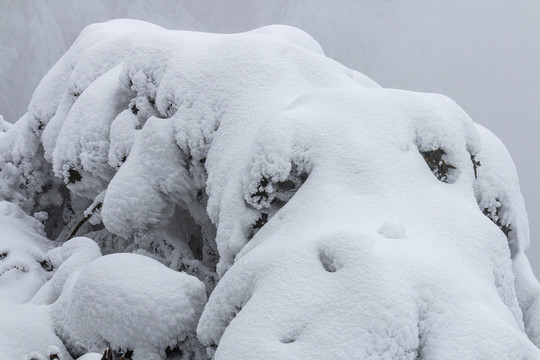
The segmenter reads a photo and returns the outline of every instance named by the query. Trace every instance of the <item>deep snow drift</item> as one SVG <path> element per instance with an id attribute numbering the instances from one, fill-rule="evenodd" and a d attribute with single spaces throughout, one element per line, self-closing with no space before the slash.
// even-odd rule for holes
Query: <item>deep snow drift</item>
<path id="1" fill-rule="evenodd" d="M 44 357 L 53 351 L 64 360 L 110 347 L 135 359 L 189 358 L 242 359 L 535 359 L 540 357 L 540 287 L 523 252 L 529 244 L 528 221 L 513 162 L 504 146 L 491 132 L 475 124 L 459 106 L 445 96 L 379 88 L 375 81 L 326 57 L 317 42 L 300 30 L 284 26 L 270 26 L 239 34 L 225 35 L 171 31 L 140 21 L 118 20 L 88 27 L 37 87 L 27 113 L 13 127 L 5 126 L 0 142 L 0 196 L 11 203 L 5 221 L 20 220 L 40 241 L 5 240 L 5 260 L 18 253 L 13 270 L 37 268 L 29 280 L 8 286 L 10 303 L 24 316 L 40 310 L 41 340 L 54 348 L 24 346 L 24 331 L 5 332 L 0 355 Z"/>

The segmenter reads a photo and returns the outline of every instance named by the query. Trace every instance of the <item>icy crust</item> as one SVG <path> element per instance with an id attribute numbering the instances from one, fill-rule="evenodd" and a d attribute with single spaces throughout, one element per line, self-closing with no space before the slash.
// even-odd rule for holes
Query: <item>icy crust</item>
<path id="1" fill-rule="evenodd" d="M 540 352 L 524 333 L 522 315 L 516 296 L 509 248 L 505 234 L 479 210 L 474 191 L 476 179 L 471 158 L 482 153 L 480 137 L 473 123 L 459 107 L 445 97 L 392 90 L 359 88 L 314 91 L 303 95 L 260 129 L 250 151 L 250 164 L 244 177 L 244 200 L 257 211 L 270 209 L 278 198 L 279 184 L 289 177 L 293 163 L 308 164 L 306 181 L 274 216 L 268 210 L 267 223 L 243 249 L 212 294 L 198 325 L 198 337 L 216 359 L 275 359 L 290 358 L 351 359 L 419 359 L 538 358 Z M 422 153 L 444 148 L 446 164 L 452 164 L 451 183 L 445 183 L 432 174 Z"/>
<path id="2" fill-rule="evenodd" d="M 173 271 L 156 261 L 144 256 L 133 254 L 113 254 L 101 257 L 91 262 L 68 280 L 60 298 L 54 305 L 54 319 L 59 334 L 73 353 L 78 353 L 82 350 L 100 352 L 109 346 L 116 350 L 133 350 L 133 360 L 157 360 L 165 358 L 165 350 L 174 348 L 183 343 L 182 350 L 188 358 L 201 357 L 194 331 L 199 317 L 206 300 L 206 292 L 204 284 L 194 277 L 186 274 Z"/>

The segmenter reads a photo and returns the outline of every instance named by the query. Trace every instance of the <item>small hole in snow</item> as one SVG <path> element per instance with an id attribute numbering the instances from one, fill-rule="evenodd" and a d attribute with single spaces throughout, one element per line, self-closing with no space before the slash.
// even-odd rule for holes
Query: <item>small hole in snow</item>
<path id="1" fill-rule="evenodd" d="M 342 264 L 336 261 L 336 259 L 334 255 L 325 250 L 321 250 L 319 254 L 319 258 L 325 270 L 332 273 L 342 268 Z"/>
<path id="2" fill-rule="evenodd" d="M 296 339 L 292 336 L 288 335 L 290 336 L 286 336 L 281 339 L 281 341 L 282 343 L 287 344 L 295 342 Z"/>
<path id="3" fill-rule="evenodd" d="M 396 222 L 390 221 L 385 221 L 378 230 L 379 233 L 385 237 L 391 239 L 397 239 L 404 238 L 405 236 L 405 227 L 402 225 Z"/>
<path id="4" fill-rule="evenodd" d="M 8 252 L 3 252 L 1 253 L 0 254 L 0 260 L 2 260 L 6 258 L 8 254 Z"/>
<path id="5" fill-rule="evenodd" d="M 281 335 L 280 341 L 281 343 L 286 344 L 294 343 L 298 338 L 301 332 L 301 329 L 297 329 L 287 333 L 282 336 Z"/>

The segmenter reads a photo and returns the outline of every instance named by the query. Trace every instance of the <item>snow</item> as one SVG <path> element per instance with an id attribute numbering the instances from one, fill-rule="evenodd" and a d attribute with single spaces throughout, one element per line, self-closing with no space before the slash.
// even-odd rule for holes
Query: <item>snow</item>
<path id="1" fill-rule="evenodd" d="M 118 65 L 132 48 L 135 40 L 132 34 L 136 29 L 140 31 L 161 29 L 154 25 L 142 22 L 123 20 L 117 20 L 100 26 L 90 25 L 82 31 L 80 36 L 70 49 L 46 75 L 36 89 L 29 107 L 31 113 L 37 122 L 43 126 L 53 122 L 44 130 L 43 139 L 47 159 L 51 161 L 52 153 L 63 124 L 67 119 L 68 111 L 78 98 L 94 80 Z M 99 89 L 99 81 L 89 93 L 94 95 L 86 95 L 86 106 L 94 106 L 92 102 L 96 100 L 96 92 L 103 91 L 103 85 Z M 116 92 L 114 86 L 108 88 L 110 96 L 122 96 L 120 88 Z M 114 108 L 105 108 L 104 110 L 105 121 L 109 120 L 108 112 L 114 112 Z M 86 111 L 84 99 L 81 104 L 76 106 L 81 107 Z M 72 122 L 80 121 L 84 124 L 84 120 L 73 119 Z M 109 76 L 114 78 L 114 71 Z M 101 82 L 106 82 L 105 78 Z"/>
<path id="2" fill-rule="evenodd" d="M 0 239 L 0 304 L 15 304 L 29 301 L 32 295 L 49 277 L 40 264 L 45 258 L 45 252 L 51 245 L 43 236 L 43 226 L 14 205 L 2 200 L 0 204 L 0 225 L 2 232 Z"/>
<path id="3" fill-rule="evenodd" d="M 54 306 L 54 320 L 60 335 L 75 353 L 81 348 L 90 351 L 101 351 L 109 345 L 114 350 L 130 349 L 134 351 L 133 360 L 163 359 L 167 347 L 173 348 L 180 342 L 192 343 L 195 336 L 193 331 L 206 300 L 206 293 L 204 284 L 194 277 L 171 270 L 158 262 L 147 257 L 135 254 L 114 254 L 101 257 L 91 262 L 78 274 L 69 280 L 59 300 Z M 187 352 L 191 350 L 195 356 L 199 350 L 188 346 L 183 349 Z"/>
<path id="4" fill-rule="evenodd" d="M 60 360 L 70 360 L 72 359 L 62 342 L 55 333 L 49 308 L 42 306 L 37 306 L 30 304 L 21 304 L 6 307 L 2 306 L 0 313 L 2 324 L 0 328 L 0 358 L 5 359 L 44 360 L 49 358 L 50 350 L 57 349 L 57 353 Z"/>
<path id="5" fill-rule="evenodd" d="M 532 271 L 530 264 L 526 256 L 522 251 L 521 253 L 516 254 L 513 260 L 513 268 L 515 276 L 515 283 L 516 291 L 520 306 L 523 310 L 523 318 L 525 326 L 525 331 L 533 343 L 540 348 L 540 286 Z"/>
<path id="6" fill-rule="evenodd" d="M 312 168 L 306 181 L 298 191 L 241 251 L 234 264 L 221 280 L 212 294 L 198 326 L 198 335 L 203 344 L 213 349 L 219 343 L 214 359 L 303 358 L 371 358 L 407 359 L 426 358 L 451 359 L 538 357 L 539 352 L 523 332 L 522 314 L 515 294 L 508 241 L 497 226 L 483 215 L 475 200 L 474 191 L 475 177 L 470 155 L 480 153 L 480 138 L 473 124 L 459 107 L 445 97 L 382 89 L 344 89 L 314 90 L 297 99 L 267 126 L 263 126 L 250 152 L 259 177 L 279 183 L 291 168 L 284 164 L 297 156 L 299 147 Z M 439 148 L 446 150 L 448 162 L 456 167 L 452 183 L 441 182 L 431 172 L 419 151 Z M 260 204 L 262 208 L 270 208 L 272 197 Z M 276 141 L 276 136 L 287 136 L 284 141 Z M 390 235 L 381 238 L 379 231 Z M 408 237 L 402 237 L 404 227 Z"/>
<path id="7" fill-rule="evenodd" d="M 70 189 L 79 194 L 93 199 L 103 190 L 115 171 L 108 164 L 109 142 L 109 128 L 112 121 L 129 103 L 128 90 L 119 86 L 118 79 L 121 67 L 117 66 L 109 71 L 94 82 L 82 93 L 71 109 L 59 133 L 53 156 L 54 160 L 53 167 L 57 176 L 68 180 L 70 170 L 76 170 L 81 173 L 82 181 L 69 185 Z"/>
<path id="8" fill-rule="evenodd" d="M 365 73 L 385 87 L 444 93 L 459 102 L 476 121 L 488 127 L 504 141 L 514 155 L 531 218 L 538 218 L 540 213 L 540 194 L 536 190 L 538 175 L 533 165 L 538 149 L 535 144 L 540 103 L 540 72 L 536 71 L 540 58 L 540 37 L 534 35 L 538 33 L 540 4 L 534 0 L 515 2 L 483 0 L 478 1 L 458 0 L 452 2 L 412 0 L 408 2 L 335 0 L 312 3 L 308 1 L 288 1 L 216 0 L 211 4 L 190 0 L 179 3 L 173 0 L 159 0 L 150 4 L 144 0 L 117 1 L 113 7 L 108 0 L 95 0 L 90 3 L 73 2 L 68 0 L 45 0 L 37 2 L 5 0 L 0 5 L 0 33 L 10 35 L 2 37 L 0 44 L 1 79 L 0 108 L 7 121 L 13 122 L 24 113 L 35 87 L 46 72 L 66 50 L 86 24 L 121 17 L 141 19 L 169 28 L 227 33 L 241 31 L 268 24 L 281 23 L 296 26 L 310 33 L 322 46 L 328 56 Z M 540 269 L 540 246 L 533 241 L 529 254 L 535 271 Z M 531 226 L 533 238 L 540 229 L 533 220 Z"/>
<path id="9" fill-rule="evenodd" d="M 445 96 L 381 88 L 369 78 L 325 56 L 318 44 L 306 32 L 280 24 L 237 34 L 222 35 L 168 30 L 138 21 L 118 20 L 89 26 L 37 87 L 28 113 L 2 135 L 0 196 L 13 203 L 1 203 L 2 221 L 15 239 L 31 236 L 32 241 L 5 240 L 7 272 L 1 275 L 14 316 L 26 317 L 38 312 L 40 341 L 56 346 L 68 360 L 73 355 L 91 357 L 110 346 L 117 351 L 134 350 L 134 360 L 162 359 L 174 348 L 185 358 L 213 359 L 419 359 L 539 358 L 540 287 L 524 254 L 529 242 L 527 215 L 513 162 L 504 146 L 493 134 L 473 122 L 461 107 Z M 23 344 L 12 348 L 17 356 L 45 357 L 50 348 L 40 343 L 35 349 Z M 17 329 L 0 348 L 23 341 Z M 43 237 L 54 232 L 54 245 Z M 83 235 L 66 241 L 70 232 Z M 17 231 L 16 219 L 25 230 Z"/>
<path id="10" fill-rule="evenodd" d="M 43 236 L 43 225 L 25 213 L 13 204 L 2 201 L 0 205 L 0 227 L 2 231 L 0 238 L 0 265 L 0 359 L 11 359 L 32 358 L 31 354 L 46 354 L 51 345 L 55 345 L 61 360 L 70 360 L 71 356 L 66 351 L 65 347 L 55 333 L 49 309 L 45 307 L 26 303 L 33 295 L 50 277 L 50 273 L 42 267 L 40 263 L 47 259 L 46 253 L 53 245 Z"/>
<path id="11" fill-rule="evenodd" d="M 378 230 L 379 233 L 385 237 L 391 239 L 397 239 L 404 238 L 405 236 L 406 230 L 404 226 L 400 224 L 395 222 L 391 222 L 387 221 L 388 222 L 384 222 Z"/>
<path id="12" fill-rule="evenodd" d="M 50 250 L 46 256 L 55 270 L 51 279 L 41 287 L 33 297 L 31 302 L 37 304 L 53 304 L 60 296 L 64 286 L 68 279 L 72 274 L 80 272 L 89 262 L 96 259 L 102 255 L 98 245 L 93 241 L 87 238 L 79 237 L 68 241 L 61 246 Z"/>
<path id="13" fill-rule="evenodd" d="M 520 192 L 519 181 L 513 161 L 504 144 L 492 133 L 481 125 L 476 125 L 481 136 L 482 146 L 482 151 L 476 159 L 481 164 L 478 168 L 478 179 L 475 183 L 475 192 L 480 209 L 487 209 L 493 216 L 493 220 L 510 227 L 509 238 L 510 250 L 515 254 L 526 250 L 530 242 L 529 227 L 524 200 Z"/>
<path id="14" fill-rule="evenodd" d="M 5 133 L 11 126 L 12 124 L 6 121 L 2 115 L 0 113 L 0 131 L 1 133 Z"/>
<path id="15" fill-rule="evenodd" d="M 2 319 L 0 330 L 0 359 L 44 359 L 56 353 L 60 360 L 72 359 L 63 343 L 67 343 L 72 354 L 85 347 L 100 351 L 106 347 L 103 340 L 116 349 L 134 349 L 134 359 L 161 359 L 167 347 L 174 348 L 178 342 L 184 342 L 184 351 L 191 351 L 192 355 L 202 352 L 193 331 L 206 300 L 205 285 L 194 277 L 171 270 L 156 261 L 144 256 L 133 254 L 116 254 L 102 257 L 98 245 L 90 239 L 82 237 L 74 238 L 57 247 L 43 237 L 43 225 L 12 204 L 3 201 L 0 205 L 0 219 L 3 235 L 0 239 L 1 266 L 0 279 L 0 315 Z M 74 343 L 70 343 L 70 339 L 79 339 Z"/>
<path id="16" fill-rule="evenodd" d="M 101 360 L 102 358 L 102 354 L 96 353 L 88 353 L 78 358 L 77 360 Z"/>

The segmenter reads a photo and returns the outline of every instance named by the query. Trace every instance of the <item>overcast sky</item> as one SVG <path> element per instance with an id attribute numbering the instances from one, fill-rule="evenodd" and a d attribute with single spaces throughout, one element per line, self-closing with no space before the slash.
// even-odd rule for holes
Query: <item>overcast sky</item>
<path id="1" fill-rule="evenodd" d="M 89 23 L 124 17 L 147 20 L 169 28 L 224 32 L 238 32 L 273 23 L 294 25 L 306 31 L 319 41 L 327 54 L 348 66 L 366 74 L 385 87 L 442 93 L 454 99 L 479 123 L 487 127 L 502 139 L 512 154 L 517 167 L 529 215 L 532 244 L 528 254 L 536 274 L 540 275 L 540 194 L 537 190 L 540 174 L 538 167 L 540 119 L 540 0 L 333 0 L 281 0 L 153 1 L 140 0 L 124 1 L 95 0 L 83 1 L 59 0 L 0 0 L 0 113 L 11 123 L 24 113 L 32 92 L 41 78 L 69 46 L 83 27 Z"/>

